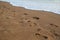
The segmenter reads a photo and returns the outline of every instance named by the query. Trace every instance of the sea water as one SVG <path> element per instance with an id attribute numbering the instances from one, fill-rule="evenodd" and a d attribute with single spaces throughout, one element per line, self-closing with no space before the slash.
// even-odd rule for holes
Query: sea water
<path id="1" fill-rule="evenodd" d="M 35 10 L 41 10 L 53 12 L 59 14 L 60 14 L 60 0 L 0 0 L 1 1 L 5 1 L 9 2 L 15 6 L 19 6 L 24 7 L 28 9 Z"/>

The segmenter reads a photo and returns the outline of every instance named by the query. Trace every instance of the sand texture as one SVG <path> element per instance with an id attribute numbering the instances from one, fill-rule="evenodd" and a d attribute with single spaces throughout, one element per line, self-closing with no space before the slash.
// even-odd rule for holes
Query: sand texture
<path id="1" fill-rule="evenodd" d="M 6 2 L 0 2 L 0 40 L 60 40 L 60 15 L 56 14 L 52 12 L 42 11 L 32 10 L 26 9 L 22 7 L 20 7 L 14 6 Z"/>

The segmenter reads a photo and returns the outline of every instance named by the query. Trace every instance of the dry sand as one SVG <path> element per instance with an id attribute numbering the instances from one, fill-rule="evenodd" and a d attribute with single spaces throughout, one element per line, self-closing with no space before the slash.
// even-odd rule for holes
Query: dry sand
<path id="1" fill-rule="evenodd" d="M 0 2 L 0 40 L 60 40 L 60 15 L 50 12 L 43 11 L 31 10 L 26 9 L 22 7 L 13 6 L 10 4 L 6 2 Z"/>

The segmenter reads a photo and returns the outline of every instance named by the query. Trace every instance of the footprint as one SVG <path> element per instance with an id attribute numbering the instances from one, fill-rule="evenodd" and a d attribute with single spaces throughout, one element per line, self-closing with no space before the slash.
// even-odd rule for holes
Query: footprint
<path id="1" fill-rule="evenodd" d="M 29 15 L 26 13 L 24 13 L 24 15 Z"/>
<path id="2" fill-rule="evenodd" d="M 46 36 L 42 36 L 45 38 L 43 39 L 48 39 L 48 37 Z"/>
<path id="3" fill-rule="evenodd" d="M 58 26 L 54 24 L 49 24 L 52 26 L 58 27 Z"/>
<path id="4" fill-rule="evenodd" d="M 39 20 L 41 18 L 37 17 L 33 17 L 33 19 Z"/>
<path id="5" fill-rule="evenodd" d="M 38 28 L 37 31 L 40 31 L 42 29 Z"/>
<path id="6" fill-rule="evenodd" d="M 39 33 L 35 33 L 36 36 L 40 36 L 40 34 Z"/>

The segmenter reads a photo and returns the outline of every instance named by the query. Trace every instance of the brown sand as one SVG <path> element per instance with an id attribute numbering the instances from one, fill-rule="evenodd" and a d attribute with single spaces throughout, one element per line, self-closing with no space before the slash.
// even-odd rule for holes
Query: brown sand
<path id="1" fill-rule="evenodd" d="M 19 7 L 13 6 L 10 4 L 6 2 L 0 2 L 0 40 L 60 40 L 60 15 L 50 12 L 42 11 L 29 10 L 22 7 Z"/>

